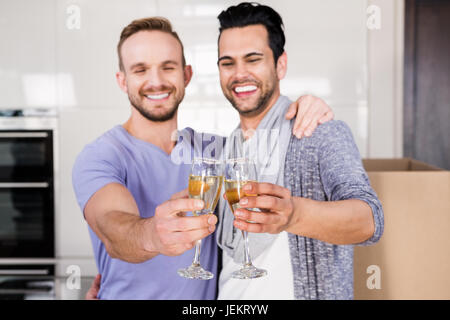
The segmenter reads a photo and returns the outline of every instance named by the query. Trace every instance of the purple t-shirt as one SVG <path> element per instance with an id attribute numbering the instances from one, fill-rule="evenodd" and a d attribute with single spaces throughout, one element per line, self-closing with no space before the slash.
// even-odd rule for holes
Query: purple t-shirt
<path id="1" fill-rule="evenodd" d="M 186 163 L 178 164 L 174 163 L 169 155 L 155 145 L 133 137 L 122 126 L 117 125 L 84 148 L 77 158 L 73 168 L 72 177 L 73 186 L 79 206 L 83 213 L 86 204 L 94 193 L 109 183 L 120 183 L 128 189 L 136 201 L 141 217 L 152 217 L 157 206 L 167 200 L 175 193 L 187 188 L 190 165 Z M 216 278 L 207 281 L 186 279 L 177 274 L 178 269 L 188 267 L 192 262 L 194 255 L 194 248 L 180 255 L 172 257 L 159 255 L 143 263 L 135 264 L 111 258 L 105 249 L 104 245 L 90 227 L 88 227 L 92 242 L 98 271 L 102 275 L 100 291 L 98 295 L 99 299 L 216 299 Z M 203 267 L 217 275 L 217 261 L 218 255 L 214 233 L 203 240 L 200 260 Z M 188 141 L 180 138 L 176 147 Z M 193 134 L 193 130 L 189 128 L 182 131 Z M 187 148 L 193 148 L 190 144 Z"/>

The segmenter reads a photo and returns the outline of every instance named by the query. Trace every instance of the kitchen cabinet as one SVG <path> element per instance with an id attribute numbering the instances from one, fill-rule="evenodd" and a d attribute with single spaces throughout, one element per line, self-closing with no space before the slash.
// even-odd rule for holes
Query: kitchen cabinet
<path id="1" fill-rule="evenodd" d="M 22 0 L 14 1 L 0 1 L 0 36 L 2 40 L 0 46 L 0 109 L 45 108 L 57 108 L 56 93 L 56 45 L 55 12 L 56 0 L 50 0 L 32 1 Z"/>

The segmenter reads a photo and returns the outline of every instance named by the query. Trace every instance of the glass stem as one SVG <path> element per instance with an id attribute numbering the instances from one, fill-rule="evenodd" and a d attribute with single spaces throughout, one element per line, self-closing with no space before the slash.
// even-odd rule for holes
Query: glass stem
<path id="1" fill-rule="evenodd" d="M 243 237 L 244 241 L 244 252 L 245 256 L 244 261 L 244 266 L 251 266 L 252 264 L 250 256 L 249 247 L 248 236 L 248 232 L 246 231 L 241 230 L 242 232 Z"/>
<path id="2" fill-rule="evenodd" d="M 195 253 L 192 265 L 195 266 L 200 266 L 200 258 L 201 244 L 201 240 L 198 240 L 195 245 Z"/>

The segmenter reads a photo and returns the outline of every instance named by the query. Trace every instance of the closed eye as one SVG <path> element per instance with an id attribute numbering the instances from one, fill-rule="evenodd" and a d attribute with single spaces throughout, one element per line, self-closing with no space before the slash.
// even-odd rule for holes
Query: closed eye
<path id="1" fill-rule="evenodd" d="M 223 62 L 219 65 L 224 67 L 231 66 L 234 64 L 232 62 Z"/>

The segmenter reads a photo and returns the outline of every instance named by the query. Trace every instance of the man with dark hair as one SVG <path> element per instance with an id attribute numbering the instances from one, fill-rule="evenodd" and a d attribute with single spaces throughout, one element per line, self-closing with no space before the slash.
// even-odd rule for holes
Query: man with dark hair
<path id="1" fill-rule="evenodd" d="M 124 124 L 115 126 L 83 149 L 77 158 L 73 168 L 73 185 L 78 203 L 88 224 L 96 261 L 101 277 L 97 277 L 94 285 L 100 291 L 87 297 L 106 299 L 214 299 L 216 295 L 216 281 L 193 281 L 179 276 L 176 270 L 190 266 L 194 254 L 192 249 L 197 240 L 202 239 L 201 261 L 204 268 L 217 274 L 218 251 L 214 232 L 217 218 L 214 214 L 195 217 L 186 216 L 186 212 L 202 209 L 202 200 L 187 199 L 187 187 L 190 168 L 190 163 L 175 163 L 170 156 L 177 153 L 177 148 L 195 152 L 196 146 L 189 143 L 188 139 L 172 140 L 173 132 L 177 130 L 177 111 L 192 76 L 191 66 L 185 64 L 183 46 L 167 18 L 153 17 L 133 21 L 122 32 L 118 46 L 120 72 L 116 74 L 118 85 L 128 96 L 131 106 L 131 116 Z M 301 111 L 314 109 L 308 123 L 305 116 L 301 125 L 316 127 L 318 119 L 327 120 L 330 109 L 323 101 L 315 99 L 315 104 L 298 102 Z M 187 128 L 178 132 L 180 137 L 194 137 L 193 129 Z"/>
<path id="2" fill-rule="evenodd" d="M 243 189 L 254 196 L 243 197 L 233 215 L 228 206 L 222 201 L 217 231 L 219 244 L 224 251 L 222 269 L 219 282 L 219 299 L 353 299 L 353 245 L 369 245 L 377 242 L 382 235 L 384 223 L 382 207 L 370 184 L 350 130 L 343 121 L 330 121 L 318 127 L 310 138 L 298 139 L 292 134 L 292 122 L 285 119 L 284 114 L 291 102 L 280 93 L 280 81 L 285 75 L 287 67 L 287 57 L 284 47 L 285 40 L 282 20 L 279 14 L 270 7 L 253 3 L 242 3 L 231 7 L 219 14 L 220 30 L 218 45 L 218 63 L 222 90 L 227 98 L 239 113 L 240 125 L 234 133 L 234 141 L 228 139 L 227 144 L 233 143 L 243 154 L 255 159 L 258 165 L 258 182 L 248 183 Z M 255 266 L 267 270 L 268 275 L 257 279 L 245 280 L 231 278 L 233 271 L 240 269 L 244 256 L 245 243 L 236 228 L 249 232 L 251 258 Z M 267 131 L 277 132 L 270 142 L 267 138 Z M 252 136 L 238 133 L 248 130 L 254 131 Z M 246 210 L 250 208 L 259 208 L 262 212 Z M 249 275 L 255 270 L 247 264 Z M 261 152 L 261 144 L 270 146 Z"/>

